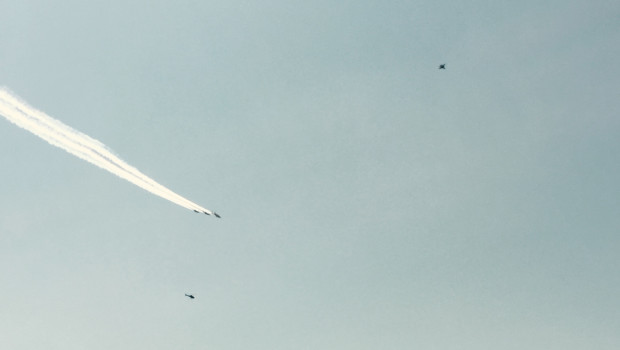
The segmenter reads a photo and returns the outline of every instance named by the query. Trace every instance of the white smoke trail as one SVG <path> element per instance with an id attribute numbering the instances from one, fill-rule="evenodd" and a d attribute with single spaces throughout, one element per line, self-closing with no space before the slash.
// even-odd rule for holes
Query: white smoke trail
<path id="1" fill-rule="evenodd" d="M 219 215 L 188 200 L 156 182 L 125 162 L 117 156 L 102 143 L 72 128 L 36 109 L 28 105 L 12 94 L 6 88 L 0 88 L 0 114 L 14 124 L 35 134 L 49 143 L 110 172 L 152 193 L 188 209 L 207 214 Z"/>

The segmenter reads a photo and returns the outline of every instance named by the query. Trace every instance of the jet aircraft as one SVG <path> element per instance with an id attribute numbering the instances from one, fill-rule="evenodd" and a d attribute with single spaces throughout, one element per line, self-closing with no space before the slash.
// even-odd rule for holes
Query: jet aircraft
<path id="1" fill-rule="evenodd" d="M 189 294 L 190 295 L 186 294 L 185 295 L 185 296 L 191 298 L 189 299 L 194 299 L 195 297 L 193 295 Z"/>
<path id="2" fill-rule="evenodd" d="M 445 71 L 446 67 L 446 64 L 440 64 L 438 68 L 439 69 L 444 69 Z"/>

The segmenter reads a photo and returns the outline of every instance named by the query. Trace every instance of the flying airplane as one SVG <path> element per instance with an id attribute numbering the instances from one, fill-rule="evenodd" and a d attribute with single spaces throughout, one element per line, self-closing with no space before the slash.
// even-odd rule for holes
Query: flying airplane
<path id="1" fill-rule="evenodd" d="M 199 213 L 197 210 L 193 210 L 194 212 Z"/>
<path id="2" fill-rule="evenodd" d="M 204 214 L 209 215 L 211 215 L 209 213 L 205 211 Z"/>
<path id="3" fill-rule="evenodd" d="M 195 297 L 193 295 L 189 294 L 190 295 L 186 294 L 184 295 L 190 298 L 190 299 L 194 299 Z"/>
<path id="4" fill-rule="evenodd" d="M 439 69 L 444 69 L 445 71 L 446 67 L 446 64 L 440 64 L 438 68 Z"/>
<path id="5" fill-rule="evenodd" d="M 218 218 L 221 218 L 221 216 L 215 212 L 212 213 Z"/>

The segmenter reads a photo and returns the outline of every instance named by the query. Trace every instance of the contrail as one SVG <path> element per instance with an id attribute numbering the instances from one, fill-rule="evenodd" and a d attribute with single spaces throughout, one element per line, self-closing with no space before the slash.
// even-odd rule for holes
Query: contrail
<path id="1" fill-rule="evenodd" d="M 12 94 L 5 88 L 0 88 L 0 115 L 16 125 L 33 133 L 49 143 L 114 174 L 152 193 L 190 210 L 197 212 L 220 217 L 217 213 L 207 209 L 175 193 L 147 176 L 121 159 L 102 143 L 76 130 L 30 106 Z"/>

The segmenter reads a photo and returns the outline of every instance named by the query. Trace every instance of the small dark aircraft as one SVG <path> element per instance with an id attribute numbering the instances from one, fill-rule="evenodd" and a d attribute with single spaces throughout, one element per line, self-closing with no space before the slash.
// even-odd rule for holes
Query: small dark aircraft
<path id="1" fill-rule="evenodd" d="M 197 210 L 193 210 L 194 212 L 199 213 Z"/>
<path id="2" fill-rule="evenodd" d="M 214 216 L 218 217 L 216 218 L 221 218 L 221 216 L 215 212 L 213 212 Z"/>
<path id="3" fill-rule="evenodd" d="M 209 213 L 205 211 L 204 214 L 209 215 L 211 215 Z"/>
<path id="4" fill-rule="evenodd" d="M 194 299 L 195 297 L 193 295 L 189 294 L 190 295 L 186 294 L 185 295 L 185 296 L 191 298 L 189 299 Z"/>
<path id="5" fill-rule="evenodd" d="M 446 64 L 440 64 L 438 68 L 439 69 L 444 69 L 445 71 L 446 67 Z"/>

